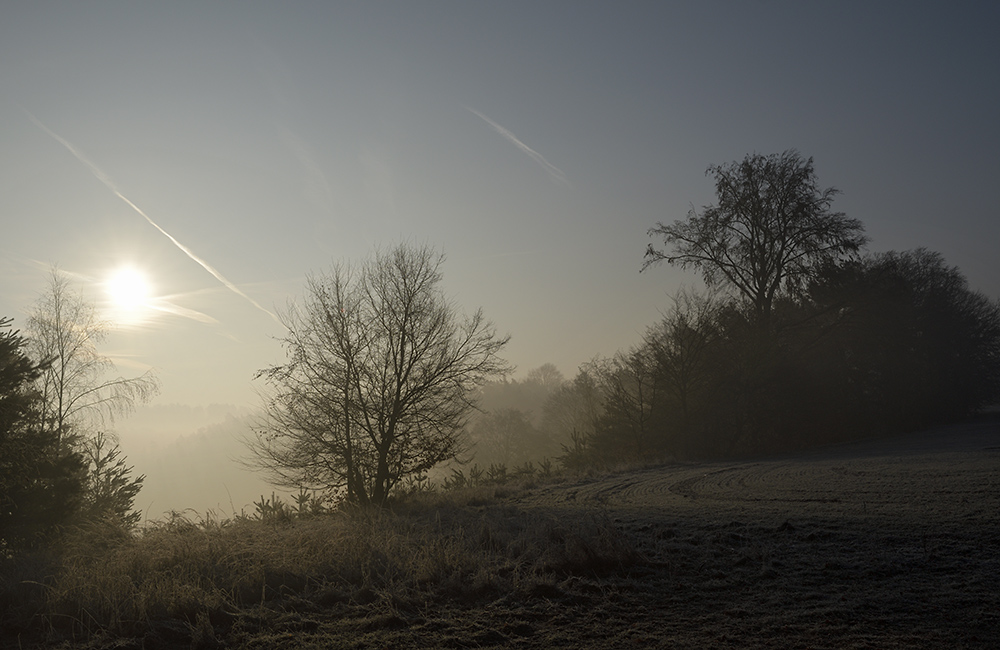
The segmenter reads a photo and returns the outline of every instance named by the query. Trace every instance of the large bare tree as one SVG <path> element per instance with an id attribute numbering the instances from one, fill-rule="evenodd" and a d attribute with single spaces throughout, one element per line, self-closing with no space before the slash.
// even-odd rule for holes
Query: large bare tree
<path id="1" fill-rule="evenodd" d="M 499 336 L 480 310 L 464 318 L 444 296 L 440 287 L 443 256 L 428 247 L 414 248 L 404 244 L 389 250 L 380 250 L 360 265 L 335 265 L 328 273 L 309 276 L 302 305 L 291 305 L 281 317 L 289 332 L 284 338 L 288 361 L 262 370 L 258 375 L 266 380 L 265 414 L 249 443 L 252 465 L 265 469 L 277 485 L 332 490 L 361 505 L 384 505 L 393 487 L 406 476 L 417 475 L 458 454 L 462 448 L 462 434 L 478 388 L 489 378 L 511 370 L 498 355 L 510 337 Z"/>
<path id="2" fill-rule="evenodd" d="M 798 289 L 822 263 L 859 250 L 867 241 L 860 221 L 830 210 L 837 189 L 819 187 L 811 158 L 805 159 L 794 149 L 778 154 L 766 155 L 750 154 L 741 162 L 710 166 L 707 171 L 716 181 L 717 204 L 705 207 L 700 214 L 692 208 L 686 221 L 678 220 L 669 225 L 659 223 L 648 231 L 651 237 L 658 236 L 674 250 L 665 252 L 649 244 L 643 269 L 661 261 L 699 270 L 709 285 L 728 284 L 749 301 L 762 327 L 768 327 L 774 299 L 782 289 Z"/>

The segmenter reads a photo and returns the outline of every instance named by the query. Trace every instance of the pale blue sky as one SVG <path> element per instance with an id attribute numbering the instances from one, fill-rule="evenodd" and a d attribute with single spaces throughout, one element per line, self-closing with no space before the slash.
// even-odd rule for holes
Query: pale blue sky
<path id="1" fill-rule="evenodd" d="M 443 249 L 446 290 L 466 311 L 481 307 L 511 339 L 507 357 L 523 371 L 551 361 L 570 377 L 581 362 L 634 345 L 681 284 L 695 284 L 695 276 L 666 266 L 639 274 L 648 228 L 714 200 L 706 166 L 795 147 L 815 160 L 820 182 L 843 190 L 834 207 L 865 222 L 873 251 L 929 246 L 963 269 L 976 289 L 1000 297 L 1000 223 L 993 192 L 1000 173 L 1000 5 L 987 2 L 409 2 L 219 3 L 26 3 L 3 11 L 0 34 L 0 314 L 22 319 L 54 262 L 79 277 L 87 294 L 102 300 L 98 281 L 124 261 L 145 268 L 164 304 L 198 312 L 214 322 L 165 314 L 111 338 L 109 348 L 127 368 L 156 367 L 164 385 L 157 402 L 254 404 L 252 372 L 282 359 L 274 321 L 200 267 L 124 202 L 30 116 L 76 148 L 154 221 L 261 305 L 273 311 L 301 291 L 304 274 L 405 239 Z"/>

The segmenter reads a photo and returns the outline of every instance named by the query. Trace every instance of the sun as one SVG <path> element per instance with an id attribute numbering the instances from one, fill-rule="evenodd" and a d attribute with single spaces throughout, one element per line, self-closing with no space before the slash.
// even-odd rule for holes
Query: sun
<path id="1" fill-rule="evenodd" d="M 152 287 L 146 275 L 140 270 L 131 266 L 122 266 L 110 273 L 104 285 L 104 289 L 110 300 L 112 307 L 123 315 L 129 315 L 134 317 L 147 309 L 152 295 Z"/>

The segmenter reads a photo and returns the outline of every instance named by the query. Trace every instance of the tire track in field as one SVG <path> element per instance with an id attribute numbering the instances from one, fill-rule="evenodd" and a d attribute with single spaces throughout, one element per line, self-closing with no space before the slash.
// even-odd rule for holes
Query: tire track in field
<path id="1" fill-rule="evenodd" d="M 754 463 L 725 468 L 684 479 L 671 485 L 670 490 L 674 493 L 689 499 L 710 499 L 719 501 L 789 503 L 840 503 L 843 493 L 834 483 L 824 467 L 805 463 Z"/>
<path id="2" fill-rule="evenodd" d="M 540 487 L 525 500 L 539 506 L 673 510 L 678 513 L 703 511 L 707 506 L 781 516 L 790 514 L 839 516 L 940 518 L 957 519 L 960 512 L 972 516 L 1000 507 L 1000 429 L 993 425 L 954 427 L 898 438 L 806 452 L 799 456 L 746 462 L 675 464 L 598 477 L 588 477 L 564 483 Z"/>
<path id="3" fill-rule="evenodd" d="M 841 500 L 825 468 L 803 463 L 752 463 L 698 468 L 667 467 L 657 470 L 647 470 L 635 474 L 610 477 L 578 488 L 575 498 L 593 502 L 624 505 L 664 505 L 669 502 L 705 499 L 714 501 L 739 502 L 837 503 Z"/>

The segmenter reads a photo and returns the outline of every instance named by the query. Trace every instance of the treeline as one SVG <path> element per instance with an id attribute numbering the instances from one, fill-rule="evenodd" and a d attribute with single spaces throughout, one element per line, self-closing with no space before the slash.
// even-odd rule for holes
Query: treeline
<path id="1" fill-rule="evenodd" d="M 752 310 L 736 298 L 712 293 L 681 292 L 664 318 L 648 329 L 641 343 L 629 350 L 584 364 L 572 381 L 565 381 L 551 365 L 533 371 L 522 381 L 493 382 L 483 389 L 483 412 L 470 429 L 475 460 L 482 465 L 501 464 L 511 467 L 546 457 L 557 458 L 569 469 L 647 459 L 725 457 L 792 449 L 911 430 L 972 415 L 1000 399 L 1000 305 L 971 289 L 960 270 L 947 264 L 939 254 L 922 249 L 869 255 L 822 268 L 797 297 L 775 301 L 771 329 L 761 330 Z"/>
<path id="2" fill-rule="evenodd" d="M 961 271 L 927 249 L 866 255 L 862 223 L 830 209 L 837 190 L 818 186 L 812 160 L 788 151 L 773 155 L 748 155 L 743 161 L 708 167 L 716 182 L 718 202 L 669 225 L 659 224 L 648 233 L 662 239 L 667 248 L 648 247 L 645 267 L 661 262 L 700 271 L 707 287 L 703 292 L 681 292 L 660 322 L 649 328 L 639 346 L 583 365 L 572 382 L 541 384 L 532 374 L 524 381 L 488 385 L 482 397 L 486 412 L 471 429 L 477 462 L 516 464 L 552 454 L 568 469 L 663 457 L 682 458 L 727 457 L 782 450 L 904 431 L 968 416 L 1000 400 L 1000 304 L 971 289 Z M 495 403 L 520 392 L 533 396 L 521 407 Z"/>

